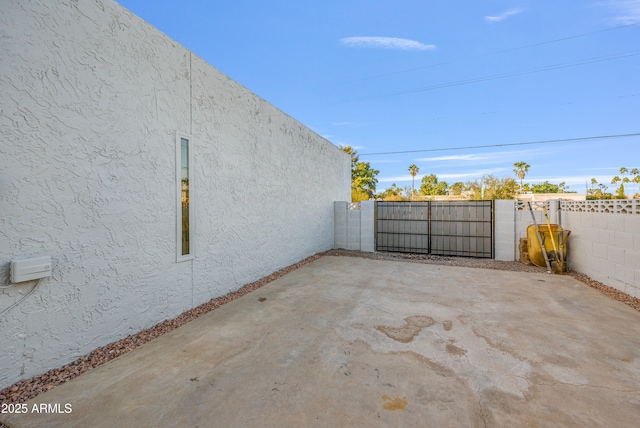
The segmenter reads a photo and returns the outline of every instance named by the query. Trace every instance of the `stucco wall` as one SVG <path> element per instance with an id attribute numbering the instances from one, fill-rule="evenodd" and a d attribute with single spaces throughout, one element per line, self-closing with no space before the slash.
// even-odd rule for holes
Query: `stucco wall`
<path id="1" fill-rule="evenodd" d="M 0 388 L 71 361 L 97 347 L 132 334 L 315 253 L 333 248 L 333 201 L 350 199 L 350 160 L 345 153 L 221 73 L 113 1 L 40 1 L 4 0 L 0 22 L 0 284 L 7 284 L 11 259 L 50 254 L 53 262 L 53 276 L 42 280 L 34 293 L 0 319 Z M 195 207 L 195 259 L 176 263 L 176 232 L 177 214 L 175 133 L 190 133 L 194 159 L 191 198 Z M 0 311 L 15 303 L 35 285 L 34 281 L 0 289 Z"/>

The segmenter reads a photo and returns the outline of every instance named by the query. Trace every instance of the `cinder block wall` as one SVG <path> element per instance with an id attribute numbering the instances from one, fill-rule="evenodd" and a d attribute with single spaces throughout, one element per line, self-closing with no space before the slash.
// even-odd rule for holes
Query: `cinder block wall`
<path id="1" fill-rule="evenodd" d="M 565 228 L 571 230 L 571 235 L 568 242 L 569 265 L 572 270 L 588 275 L 592 278 L 622 291 L 632 296 L 640 298 L 640 215 L 634 214 L 597 213 L 581 212 L 568 212 L 562 211 L 562 223 Z"/>
<path id="2" fill-rule="evenodd" d="M 0 24 L 0 285 L 8 283 L 10 260 L 41 255 L 52 256 L 53 275 L 41 281 L 34 293 L 0 318 L 0 388 L 67 363 L 103 345 L 139 331 L 311 255 L 334 247 L 334 201 L 350 198 L 350 156 L 254 94 L 113 1 L 41 1 L 3 0 Z M 190 198 L 195 213 L 194 258 L 177 262 L 178 188 L 176 134 L 190 134 L 193 159 Z M 35 284 L 31 281 L 0 289 L 0 313 L 25 296 Z"/>
<path id="3" fill-rule="evenodd" d="M 516 233 L 515 221 L 516 213 L 514 200 L 496 200 L 494 205 L 495 249 L 495 260 L 510 261 L 517 259 L 517 247 L 515 235 Z"/>
<path id="4" fill-rule="evenodd" d="M 370 252 L 375 252 L 374 220 L 375 201 L 364 201 L 357 203 L 350 203 L 342 201 L 336 201 L 334 204 L 334 221 L 335 225 L 334 236 L 334 248 Z"/>
<path id="5" fill-rule="evenodd" d="M 549 216 L 551 223 L 560 223 L 564 229 L 572 231 L 567 243 L 569 268 L 574 270 L 635 297 L 640 297 L 640 200 L 623 201 L 586 201 L 568 202 L 550 201 Z M 518 259 L 517 248 L 520 238 L 526 238 L 526 227 L 533 223 L 530 210 L 519 210 L 514 212 L 515 229 L 512 243 L 508 243 L 508 230 L 512 225 L 508 212 L 507 205 L 512 205 L 513 201 L 496 201 L 496 259 L 499 255 L 508 261 L 508 253 L 513 251 L 513 261 Z M 545 224 L 544 213 L 540 209 L 532 211 L 538 224 Z"/>

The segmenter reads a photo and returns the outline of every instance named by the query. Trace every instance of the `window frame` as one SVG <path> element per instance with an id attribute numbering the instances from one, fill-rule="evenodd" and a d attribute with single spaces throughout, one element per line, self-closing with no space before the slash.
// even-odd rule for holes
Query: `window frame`
<path id="1" fill-rule="evenodd" d="M 186 133 L 176 132 L 175 146 L 176 158 L 176 175 L 175 179 L 176 185 L 176 261 L 179 262 L 195 259 L 195 245 L 193 237 L 195 236 L 195 215 L 193 170 L 194 165 L 193 163 L 194 141 L 192 136 Z M 183 246 L 182 239 L 183 215 L 182 208 L 182 140 L 187 140 L 188 148 L 187 162 L 188 168 L 187 176 L 188 184 L 189 199 L 188 203 L 189 207 L 188 219 L 189 235 L 189 254 L 182 254 L 182 248 Z"/>

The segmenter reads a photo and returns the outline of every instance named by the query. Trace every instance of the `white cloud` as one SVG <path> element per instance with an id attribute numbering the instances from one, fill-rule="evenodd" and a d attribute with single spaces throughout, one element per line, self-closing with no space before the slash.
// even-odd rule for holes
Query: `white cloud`
<path id="1" fill-rule="evenodd" d="M 616 10 L 616 14 L 615 21 L 622 24 L 635 24 L 640 23 L 640 0 L 613 0 L 606 2 L 602 2 L 596 3 L 596 5 L 609 7 Z"/>
<path id="2" fill-rule="evenodd" d="M 436 46 L 431 44 L 427 45 L 417 41 L 403 38 L 385 37 L 361 36 L 356 37 L 347 37 L 340 40 L 341 43 L 346 46 L 351 47 L 377 48 L 403 50 L 416 50 L 423 51 L 436 49 Z"/>
<path id="3" fill-rule="evenodd" d="M 511 16 L 521 13 L 525 11 L 526 10 L 521 8 L 517 8 L 515 9 L 511 9 L 501 13 L 501 14 L 493 16 L 486 16 L 484 17 L 486 21 L 491 22 L 498 22 L 503 20 Z"/>
<path id="4" fill-rule="evenodd" d="M 514 150 L 477 153 L 473 154 L 440 156 L 414 159 L 417 162 L 467 162 L 479 164 L 513 163 L 522 160 L 531 163 L 533 159 L 539 158 L 543 156 L 548 156 L 552 153 L 559 153 L 566 150 L 562 148 L 555 148 L 545 147 L 545 148 Z"/>

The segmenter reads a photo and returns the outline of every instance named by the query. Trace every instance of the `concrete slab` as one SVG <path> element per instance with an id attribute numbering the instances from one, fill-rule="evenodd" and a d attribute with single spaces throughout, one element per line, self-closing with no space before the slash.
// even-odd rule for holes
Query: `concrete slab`
<path id="1" fill-rule="evenodd" d="M 640 313 L 587 287 L 570 277 L 339 257 L 324 257 L 184 326 L 28 402 L 26 414 L 0 415 L 0 421 L 19 427 L 93 427 L 218 426 L 222 427 L 377 426 L 636 426 L 640 417 Z M 34 413 L 42 402 L 60 413 Z"/>

